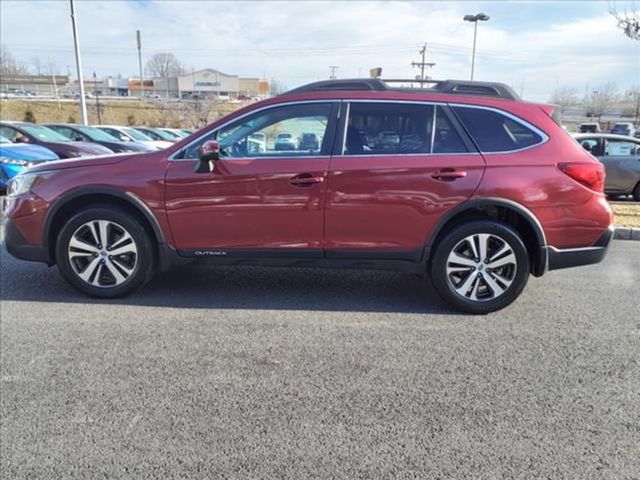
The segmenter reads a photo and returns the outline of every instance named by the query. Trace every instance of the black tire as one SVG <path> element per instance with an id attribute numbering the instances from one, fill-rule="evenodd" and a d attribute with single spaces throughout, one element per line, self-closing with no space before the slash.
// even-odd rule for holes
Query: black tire
<path id="1" fill-rule="evenodd" d="M 502 309 L 512 303 L 522 292 L 528 280 L 530 269 L 529 255 L 520 235 L 510 226 L 495 221 L 485 220 L 474 220 L 456 227 L 439 242 L 432 257 L 430 273 L 433 284 L 437 292 L 448 304 L 459 310 L 474 314 L 485 314 Z M 473 239 L 475 252 L 479 250 L 475 239 L 486 239 L 487 249 L 486 259 L 474 257 L 469 238 Z M 449 258 L 456 253 L 461 256 L 469 266 L 463 265 Z M 507 260 L 512 262 L 502 266 L 491 267 L 492 263 L 487 263 L 483 260 L 492 259 L 495 265 Z M 511 252 L 507 250 L 504 254 L 495 256 L 505 245 L 510 248 Z M 447 273 L 447 267 L 462 272 Z M 464 296 L 456 290 L 456 286 L 466 292 Z M 474 237 L 488 233 L 488 237 Z M 497 287 L 493 291 L 490 283 Z"/>
<path id="2" fill-rule="evenodd" d="M 154 269 L 154 246 L 147 231 L 137 218 L 124 210 L 106 205 L 96 205 L 84 209 L 72 217 L 63 225 L 58 234 L 55 251 L 58 268 L 62 276 L 72 285 L 85 294 L 100 298 L 114 298 L 128 295 L 141 287 L 152 277 Z M 93 237 L 87 225 L 91 224 L 97 231 L 101 221 L 110 224 L 104 232 L 107 237 L 113 239 L 112 244 L 118 246 L 119 238 L 124 238 L 123 232 L 129 234 L 130 238 L 124 244 L 137 252 L 116 256 L 112 261 L 106 246 L 95 253 L 84 253 L 88 248 L 77 249 L 69 244 L 73 238 L 78 239 L 80 235 L 95 248 L 90 238 L 95 238 L 96 242 L 103 236 Z M 93 265 L 94 273 L 92 282 L 83 280 L 79 275 L 89 271 L 90 264 L 93 260 L 103 264 L 102 267 Z M 114 267 L 120 275 L 120 284 L 112 272 Z M 79 267 L 78 263 L 85 261 L 85 268 Z M 121 245 L 112 251 L 122 250 Z M 94 282 L 103 283 L 97 286 Z M 71 256 L 75 257 L 72 264 Z"/>
<path id="3" fill-rule="evenodd" d="M 640 181 L 635 187 L 632 194 L 633 195 L 633 199 L 637 202 L 640 202 Z"/>

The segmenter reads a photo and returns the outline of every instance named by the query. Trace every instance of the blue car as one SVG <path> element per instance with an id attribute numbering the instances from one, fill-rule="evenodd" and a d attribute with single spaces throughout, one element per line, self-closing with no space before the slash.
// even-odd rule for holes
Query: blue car
<path id="1" fill-rule="evenodd" d="M 41 162 L 53 160 L 58 160 L 59 158 L 56 154 L 47 148 L 38 145 L 34 145 L 25 143 L 15 144 L 5 137 L 0 136 L 0 190 L 5 190 L 10 179 L 24 169 Z"/>

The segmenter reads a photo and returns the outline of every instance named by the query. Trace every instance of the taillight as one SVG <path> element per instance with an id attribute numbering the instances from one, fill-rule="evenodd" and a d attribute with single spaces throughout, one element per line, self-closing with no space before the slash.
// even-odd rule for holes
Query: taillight
<path id="1" fill-rule="evenodd" d="M 590 162 L 588 163 L 561 163 L 557 165 L 559 169 L 576 181 L 597 192 L 603 193 L 605 180 L 605 168 L 600 162 Z"/>

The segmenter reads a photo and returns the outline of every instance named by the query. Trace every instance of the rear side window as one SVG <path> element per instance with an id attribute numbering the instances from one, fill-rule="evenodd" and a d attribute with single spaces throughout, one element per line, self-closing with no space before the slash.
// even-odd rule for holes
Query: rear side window
<path id="1" fill-rule="evenodd" d="M 350 106 L 344 149 L 344 155 L 403 154 L 422 153 L 426 154 L 431 153 L 432 130 L 434 118 L 434 105 L 379 103 L 370 103 L 352 102 Z"/>
<path id="2" fill-rule="evenodd" d="M 517 121 L 501 113 L 491 110 L 469 107 L 453 107 L 453 109 L 482 152 L 506 152 L 526 148 L 543 142 L 543 137 L 532 129 Z"/>
<path id="3" fill-rule="evenodd" d="M 441 107 L 437 107 L 436 112 L 436 117 L 433 147 L 433 153 L 447 154 L 460 153 L 465 153 L 467 150 L 463 142 L 457 132 L 452 125 L 444 111 Z"/>

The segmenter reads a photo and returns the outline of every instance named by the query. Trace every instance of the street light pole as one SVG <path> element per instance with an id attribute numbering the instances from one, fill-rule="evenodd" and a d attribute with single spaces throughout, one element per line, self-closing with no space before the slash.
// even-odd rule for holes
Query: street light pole
<path id="1" fill-rule="evenodd" d="M 474 23 L 474 37 L 473 44 L 472 55 L 471 72 L 470 79 L 472 82 L 474 77 L 475 59 L 476 49 L 477 31 L 478 21 L 487 21 L 491 18 L 489 16 L 483 13 L 479 13 L 475 15 L 465 15 L 462 20 Z"/>
<path id="2" fill-rule="evenodd" d="M 88 125 L 87 110 L 84 87 L 79 43 L 79 39 L 76 22 L 75 13 L 74 0 L 70 0 L 70 5 L 74 45 L 78 79 L 80 100 L 81 120 L 84 125 Z"/>

